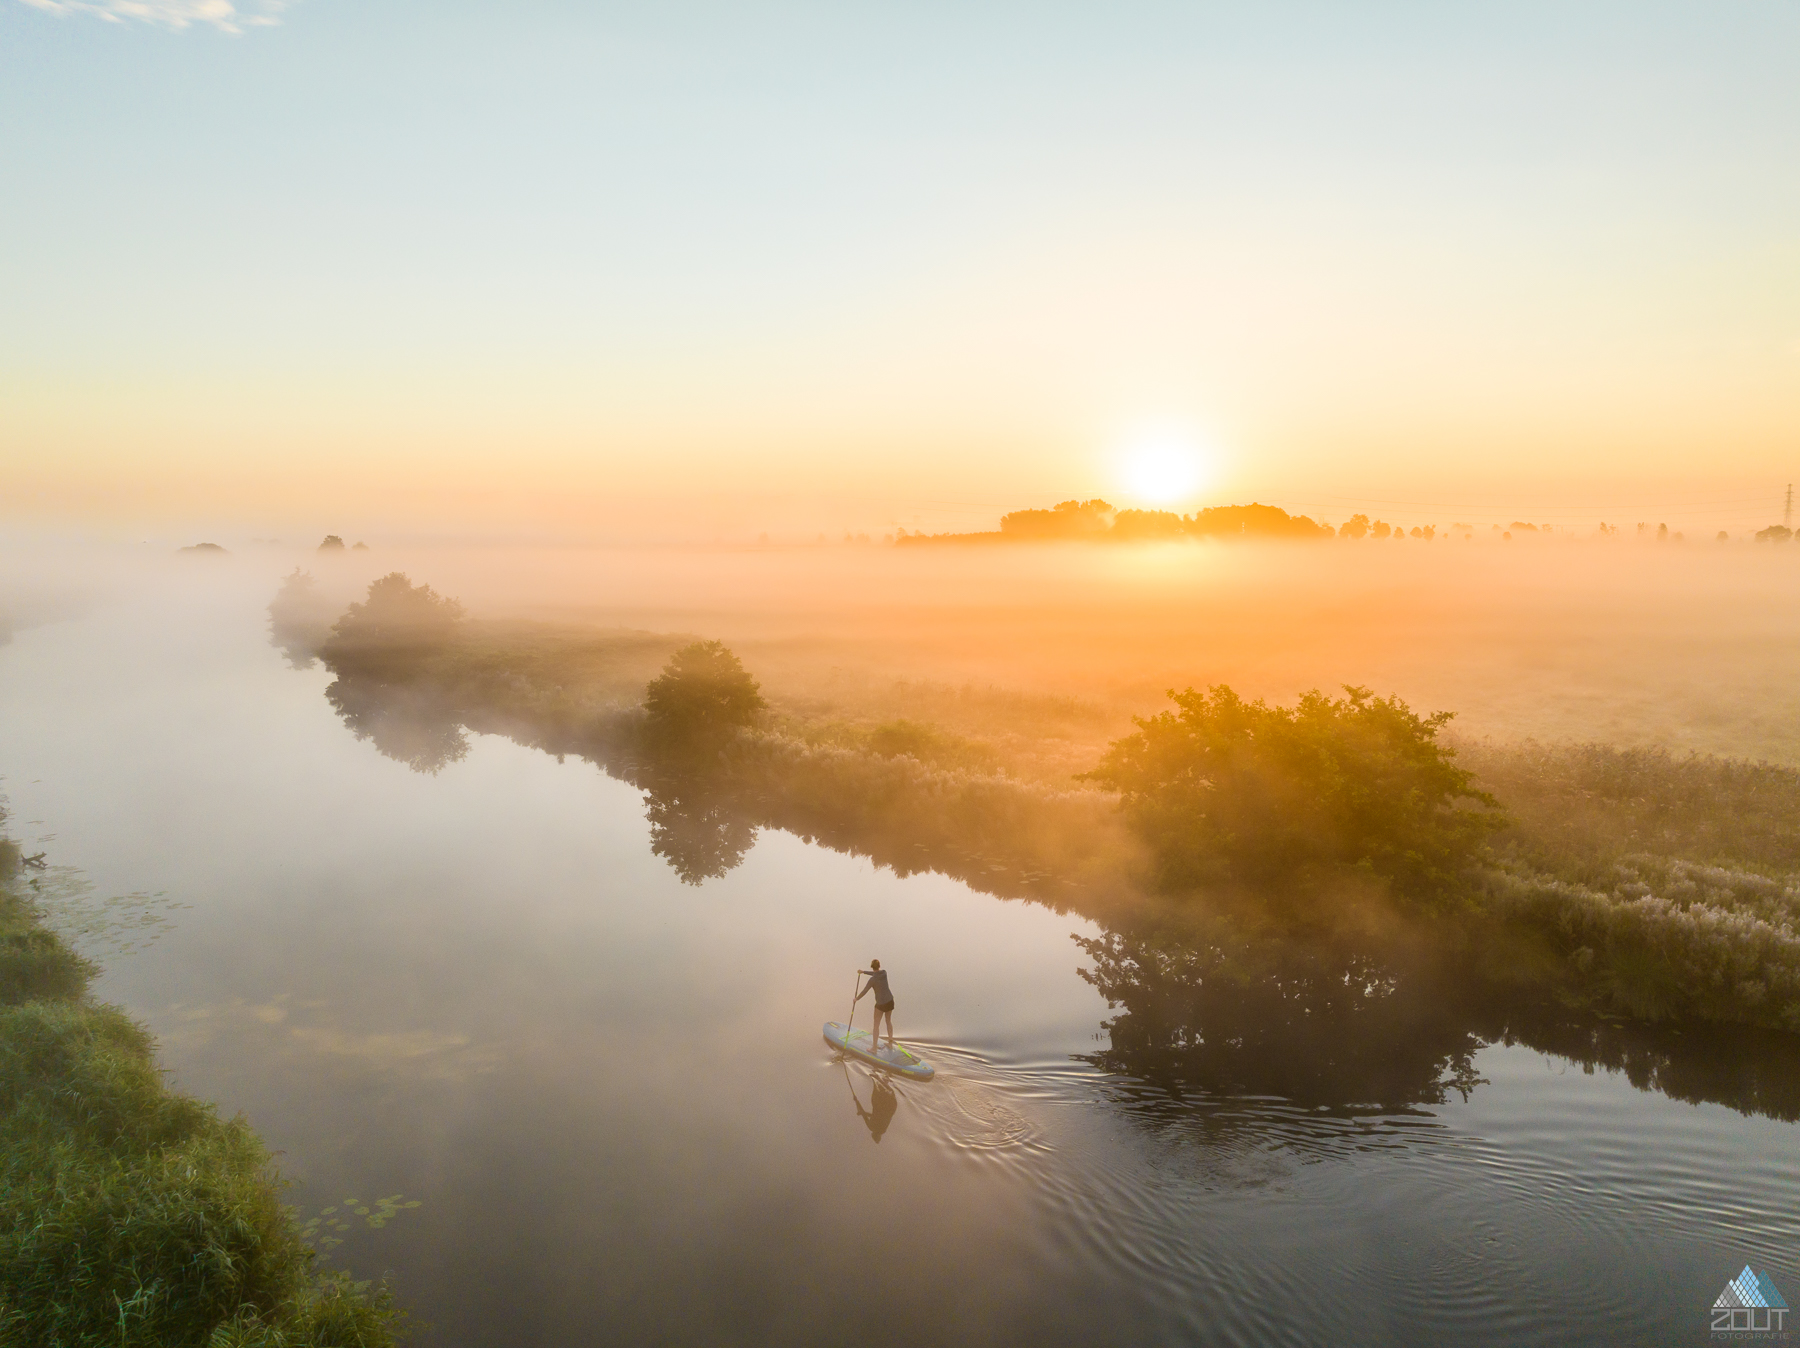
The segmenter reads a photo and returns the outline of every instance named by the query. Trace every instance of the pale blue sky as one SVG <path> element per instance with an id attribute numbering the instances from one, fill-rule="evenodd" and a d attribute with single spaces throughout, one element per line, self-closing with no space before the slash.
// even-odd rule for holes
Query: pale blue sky
<path id="1" fill-rule="evenodd" d="M 1432 479 L 1444 490 L 1593 489 L 1629 457 L 1665 492 L 1712 483 L 1727 496 L 1800 463 L 1800 4 L 1340 4 L 465 5 L 304 0 L 237 34 L 0 1 L 1 308 L 8 453 L 30 459 L 33 500 L 60 501 L 56 463 L 85 464 L 93 474 L 237 472 L 245 492 L 312 446 L 406 464 L 439 452 L 475 477 L 512 458 L 544 478 L 572 463 L 657 498 L 704 469 L 722 489 L 902 504 L 1103 489 L 1109 439 L 1140 420 L 1189 423 L 1218 446 L 1218 490 L 1317 493 Z"/>

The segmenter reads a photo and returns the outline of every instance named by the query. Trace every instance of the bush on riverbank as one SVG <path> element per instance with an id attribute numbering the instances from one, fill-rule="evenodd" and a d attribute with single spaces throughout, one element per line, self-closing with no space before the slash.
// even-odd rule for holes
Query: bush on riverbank
<path id="1" fill-rule="evenodd" d="M 662 672 L 646 686 L 644 701 L 647 729 L 664 742 L 691 744 L 719 739 L 737 728 L 750 725 L 767 706 L 756 680 L 749 675 L 736 655 L 718 640 L 692 642 L 675 652 Z"/>
<path id="2" fill-rule="evenodd" d="M 1313 691 L 1289 708 L 1245 700 L 1223 685 L 1170 694 L 1179 710 L 1137 719 L 1138 731 L 1115 742 L 1087 778 L 1120 793 L 1125 812 L 1156 855 L 1158 887 L 1176 892 L 1210 884 L 1311 885 L 1348 869 L 1377 875 L 1408 900 L 1441 907 L 1458 897 L 1486 838 L 1505 822 L 1494 797 L 1479 788 L 1437 736 L 1450 715 L 1417 716 L 1399 698 L 1376 698 L 1368 689 L 1348 688 L 1340 700 Z"/>
<path id="3" fill-rule="evenodd" d="M 118 1009 L 85 999 L 91 968 L 41 924 L 15 875 L 0 874 L 0 967 L 8 971 L 0 992 L 0 1344 L 35 1347 L 101 1343 L 129 1348 L 384 1348 L 395 1341 L 399 1320 L 385 1293 L 365 1295 L 341 1277 L 322 1278 L 282 1204 L 268 1152 L 242 1118 L 221 1119 L 211 1106 L 169 1090 L 156 1066 L 149 1034 Z"/>
<path id="4" fill-rule="evenodd" d="M 332 629 L 332 635 L 318 652 L 334 668 L 353 667 L 363 673 L 381 673 L 439 652 L 453 641 L 465 612 L 460 602 L 437 594 L 429 585 L 413 585 L 404 573 L 394 572 L 371 583 L 365 602 L 352 603 Z"/>

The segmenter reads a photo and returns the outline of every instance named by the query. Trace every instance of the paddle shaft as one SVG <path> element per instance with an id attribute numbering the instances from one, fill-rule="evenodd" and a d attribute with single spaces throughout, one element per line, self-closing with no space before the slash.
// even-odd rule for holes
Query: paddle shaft
<path id="1" fill-rule="evenodd" d="M 850 1031 L 853 1025 L 854 1007 L 861 994 L 861 972 L 859 969 L 855 976 L 853 986 L 853 997 L 852 1006 L 846 1024 L 846 1046 L 848 1043 Z"/>

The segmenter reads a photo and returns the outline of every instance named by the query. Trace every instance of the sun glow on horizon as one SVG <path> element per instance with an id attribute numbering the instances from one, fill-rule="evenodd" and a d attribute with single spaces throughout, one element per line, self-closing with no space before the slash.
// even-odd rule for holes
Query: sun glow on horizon
<path id="1" fill-rule="evenodd" d="M 1136 502 L 1162 507 L 1188 502 L 1214 475 L 1213 456 L 1205 450 L 1194 435 L 1164 430 L 1139 435 L 1127 441 L 1118 456 L 1118 472 L 1121 483 Z"/>

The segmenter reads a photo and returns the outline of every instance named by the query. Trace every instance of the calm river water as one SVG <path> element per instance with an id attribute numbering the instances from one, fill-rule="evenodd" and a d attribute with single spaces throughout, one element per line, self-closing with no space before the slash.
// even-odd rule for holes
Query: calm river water
<path id="1" fill-rule="evenodd" d="M 1394 1113 L 1161 1091 L 1082 1060 L 1107 1047 L 1108 1006 L 1076 973 L 1091 924 L 931 876 L 903 878 L 780 833 L 763 833 L 740 868 L 694 888 L 650 852 L 642 794 L 595 769 L 485 736 L 436 776 L 412 771 L 349 735 L 323 696 L 327 672 L 291 669 L 267 642 L 261 589 L 231 582 L 29 629 L 0 650 L 0 743 L 14 831 L 94 886 L 63 904 L 107 969 L 97 992 L 150 1023 L 177 1085 L 250 1117 L 296 1182 L 291 1199 L 359 1277 L 388 1273 L 430 1345 L 917 1343 L 1699 1343 L 1722 1285 L 1748 1263 L 1800 1296 L 1800 1129 L 1716 1103 L 1688 1104 L 1526 1047 L 1484 1046 L 1470 1097 Z M 941 1064 L 932 1084 L 886 1083 L 831 1058 L 820 1023 L 845 1017 L 855 969 L 874 955 L 892 971 L 899 1030 Z"/>

